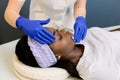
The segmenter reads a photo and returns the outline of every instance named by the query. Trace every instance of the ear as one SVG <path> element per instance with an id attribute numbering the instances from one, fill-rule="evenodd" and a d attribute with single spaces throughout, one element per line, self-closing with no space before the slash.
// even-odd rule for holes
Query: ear
<path id="1" fill-rule="evenodd" d="M 55 55 L 57 60 L 60 60 L 61 58 L 61 56 L 59 55 Z"/>

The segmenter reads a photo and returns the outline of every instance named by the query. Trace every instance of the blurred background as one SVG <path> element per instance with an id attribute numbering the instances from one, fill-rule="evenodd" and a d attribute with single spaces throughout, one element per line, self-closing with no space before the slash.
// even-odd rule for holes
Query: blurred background
<path id="1" fill-rule="evenodd" d="M 120 25 L 120 0 L 87 0 L 87 23 L 88 27 L 98 26 L 99 27 L 105 27 L 117 25 Z M 12 41 L 19 38 L 23 35 L 25 34 L 21 31 L 17 29 L 12 28 L 4 19 L 4 12 L 8 2 L 8 0 L 0 0 L 0 45 L 4 43 Z M 26 0 L 25 4 L 22 9 L 20 13 L 23 16 L 28 18 L 29 14 L 29 8 L 30 0 Z"/>

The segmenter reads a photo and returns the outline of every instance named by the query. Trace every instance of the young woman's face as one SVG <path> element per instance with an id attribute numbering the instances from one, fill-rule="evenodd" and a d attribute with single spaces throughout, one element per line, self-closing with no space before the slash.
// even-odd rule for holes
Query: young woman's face
<path id="1" fill-rule="evenodd" d="M 64 30 L 60 30 L 60 31 L 59 31 L 51 28 L 47 30 L 51 30 L 49 31 L 53 33 L 53 36 L 54 34 L 56 38 L 55 41 L 51 44 L 50 45 L 51 49 L 55 52 L 53 53 L 59 53 L 63 56 L 67 56 L 69 52 L 71 52 L 73 50 L 75 43 L 72 38 L 73 34 L 69 32 Z"/>

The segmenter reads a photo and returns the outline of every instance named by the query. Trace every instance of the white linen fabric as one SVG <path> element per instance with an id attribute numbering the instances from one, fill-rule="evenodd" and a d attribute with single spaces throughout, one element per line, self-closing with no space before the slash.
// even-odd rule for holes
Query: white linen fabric
<path id="1" fill-rule="evenodd" d="M 30 9 L 30 19 L 35 20 L 44 19 L 51 18 L 52 22 L 51 20 L 50 23 L 44 26 L 51 27 L 55 26 L 54 25 L 53 21 L 54 22 L 61 27 L 62 26 L 63 26 L 73 29 L 74 22 L 75 20 L 74 21 L 73 10 L 74 4 L 76 0 L 31 0 Z"/>
<path id="2" fill-rule="evenodd" d="M 85 80 L 120 80 L 120 31 L 110 32 L 107 31 L 96 27 L 92 27 L 94 28 L 89 29 L 85 40 L 81 43 L 85 46 L 85 49 L 83 55 L 79 61 L 76 68 L 77 68 L 77 72 L 78 71 L 80 76 Z"/>
<path id="3" fill-rule="evenodd" d="M 14 53 L 13 58 L 13 63 L 14 71 L 17 76 L 20 80 L 80 80 L 82 79 L 75 78 L 70 76 L 70 75 L 65 69 L 53 67 L 49 68 L 51 67 L 47 68 L 37 68 L 25 65 L 26 64 L 21 63 L 18 59 Z"/>

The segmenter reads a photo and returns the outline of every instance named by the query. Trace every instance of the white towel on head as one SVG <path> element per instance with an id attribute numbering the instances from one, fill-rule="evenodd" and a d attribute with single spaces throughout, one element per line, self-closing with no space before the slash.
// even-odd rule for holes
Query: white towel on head
<path id="1" fill-rule="evenodd" d="M 57 60 L 54 54 L 47 44 L 41 44 L 33 39 L 32 40 L 29 36 L 28 39 L 28 45 L 29 45 L 34 57 L 35 57 L 35 58 L 37 62 L 40 67 L 45 68 L 55 64 L 56 62 L 57 64 Z"/>

